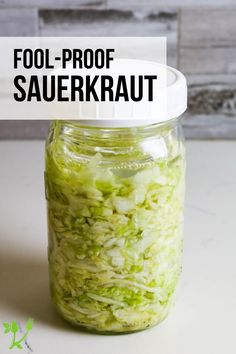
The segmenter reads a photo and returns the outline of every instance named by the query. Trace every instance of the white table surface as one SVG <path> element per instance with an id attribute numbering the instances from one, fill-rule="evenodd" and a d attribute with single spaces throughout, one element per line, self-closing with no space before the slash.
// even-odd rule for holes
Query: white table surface
<path id="1" fill-rule="evenodd" d="M 43 169 L 44 147 L 42 142 L 0 142 L 0 326 L 0 354 L 13 353 L 31 353 L 28 349 L 21 350 L 17 349 L 9 350 L 10 336 L 2 333 L 2 321 L 16 320 L 23 328 L 27 318 L 31 317 L 35 319 L 34 329 L 28 334 L 28 343 L 36 354 L 192 354 L 236 354 L 236 141 L 234 142 L 187 142 L 187 186 L 185 224 L 185 244 L 183 262 L 183 271 L 176 304 L 168 318 L 157 327 L 138 333 L 129 335 L 109 336 L 96 335 L 79 332 L 65 323 L 54 311 L 49 298 L 47 263 L 47 238 L 43 178 Z"/>

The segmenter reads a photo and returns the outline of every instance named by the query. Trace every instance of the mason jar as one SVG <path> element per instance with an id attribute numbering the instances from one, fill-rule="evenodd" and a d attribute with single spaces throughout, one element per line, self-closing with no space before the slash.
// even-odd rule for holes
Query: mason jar
<path id="1" fill-rule="evenodd" d="M 185 149 L 179 114 L 184 111 L 186 104 L 186 96 L 179 94 L 182 106 L 172 108 L 173 114 L 160 121 L 151 124 L 122 121 L 114 123 L 103 121 L 52 121 L 46 144 L 46 164 L 45 177 L 48 218 L 48 230 L 49 242 L 48 251 L 51 295 L 58 312 L 69 322 L 89 330 L 104 333 L 125 333 L 141 330 L 160 323 L 167 315 L 173 301 L 181 270 L 181 259 L 183 236 L 183 212 L 185 169 Z M 169 81 L 175 94 L 174 101 L 178 102 L 178 90 L 182 91 L 185 84 L 182 74 L 173 69 L 168 69 L 175 73 L 176 80 Z M 178 82 L 182 78 L 182 88 Z"/>

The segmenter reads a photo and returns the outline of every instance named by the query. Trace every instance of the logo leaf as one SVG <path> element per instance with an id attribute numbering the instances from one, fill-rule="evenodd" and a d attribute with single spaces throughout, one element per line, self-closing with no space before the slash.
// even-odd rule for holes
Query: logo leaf
<path id="1" fill-rule="evenodd" d="M 16 345 L 18 349 L 23 349 L 22 345 L 18 343 L 17 345 L 16 343 Z"/>
<path id="2" fill-rule="evenodd" d="M 10 324 L 6 322 L 5 323 L 4 321 L 3 326 L 5 329 L 9 329 L 10 328 Z"/>
<path id="3" fill-rule="evenodd" d="M 33 328 L 34 320 L 31 318 L 29 318 L 26 323 L 26 330 L 29 331 Z"/>
<path id="4" fill-rule="evenodd" d="M 12 321 L 11 324 L 11 332 L 13 333 L 17 333 L 18 329 L 18 325 L 16 321 Z"/>

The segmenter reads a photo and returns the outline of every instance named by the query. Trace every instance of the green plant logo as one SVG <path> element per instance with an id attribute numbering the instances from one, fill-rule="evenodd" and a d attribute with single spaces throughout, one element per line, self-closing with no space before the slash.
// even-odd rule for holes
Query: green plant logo
<path id="1" fill-rule="evenodd" d="M 19 330 L 19 327 L 16 321 L 13 320 L 11 323 L 4 322 L 3 325 L 5 335 L 6 334 L 11 333 L 12 337 L 11 343 L 9 347 L 9 349 L 17 348 L 19 349 L 23 349 L 22 344 L 26 339 L 28 335 L 28 333 L 32 330 L 34 322 L 33 319 L 29 318 L 26 323 L 25 328 L 25 332 L 22 336 L 22 337 L 17 339 L 17 334 Z"/>

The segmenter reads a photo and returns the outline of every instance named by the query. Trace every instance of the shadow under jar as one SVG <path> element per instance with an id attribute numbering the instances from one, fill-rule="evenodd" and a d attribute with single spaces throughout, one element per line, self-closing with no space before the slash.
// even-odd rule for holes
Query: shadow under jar
<path id="1" fill-rule="evenodd" d="M 166 317 L 172 304 L 181 269 L 184 186 L 185 168 L 185 152 L 182 132 L 179 119 L 175 118 L 161 123 L 136 127 L 115 128 L 87 126 L 75 121 L 53 121 L 46 144 L 46 165 L 45 178 L 48 215 L 50 283 L 53 302 L 61 315 L 69 322 L 92 331 L 103 333 L 126 333 L 141 330 L 159 323 Z"/>

